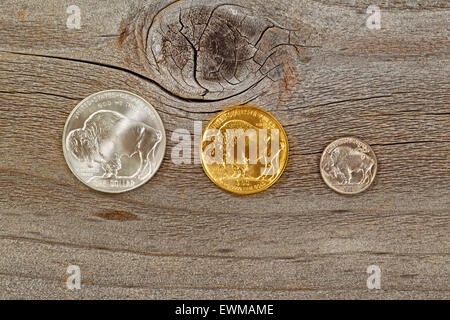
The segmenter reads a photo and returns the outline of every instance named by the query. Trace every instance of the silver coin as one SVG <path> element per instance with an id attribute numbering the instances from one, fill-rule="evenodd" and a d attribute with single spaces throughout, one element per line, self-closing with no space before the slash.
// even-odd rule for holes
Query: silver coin
<path id="1" fill-rule="evenodd" d="M 75 176 L 86 185 L 98 191 L 113 193 L 118 193 L 128 191 L 143 185 L 155 174 L 162 162 L 166 145 L 166 138 L 163 124 L 158 114 L 149 102 L 134 94 L 123 90 L 108 90 L 96 93 L 84 99 L 76 106 L 67 119 L 63 134 L 63 152 L 68 165 Z"/>
<path id="2" fill-rule="evenodd" d="M 370 186 L 374 179 L 377 171 L 377 160 L 373 151 L 369 145 L 359 139 L 352 137 L 346 137 L 334 141 L 326 147 L 322 155 L 320 163 L 320 171 L 323 179 L 328 186 L 337 192 L 345 194 L 355 194 L 364 191 Z"/>

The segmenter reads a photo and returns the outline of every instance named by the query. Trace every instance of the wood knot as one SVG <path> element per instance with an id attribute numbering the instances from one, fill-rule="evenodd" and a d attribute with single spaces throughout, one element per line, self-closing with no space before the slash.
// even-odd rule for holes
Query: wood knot
<path id="1" fill-rule="evenodd" d="M 311 35 L 303 29 L 292 29 L 286 28 L 266 17 L 258 15 L 258 10 L 232 4 L 207 4 L 203 1 L 178 1 L 170 5 L 154 5 L 140 9 L 126 26 L 126 33 L 122 30 L 121 35 L 126 34 L 135 37 L 135 47 L 141 63 L 151 78 L 164 88 L 175 95 L 187 99 L 217 100 L 227 98 L 243 92 L 265 79 L 278 82 L 283 76 L 283 65 L 286 57 L 301 56 L 301 50 L 307 46 Z"/>

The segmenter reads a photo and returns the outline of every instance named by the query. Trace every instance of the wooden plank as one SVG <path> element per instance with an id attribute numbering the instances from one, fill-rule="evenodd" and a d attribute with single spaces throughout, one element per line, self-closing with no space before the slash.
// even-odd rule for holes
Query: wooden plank
<path id="1" fill-rule="evenodd" d="M 167 2 L 143 1 L 108 1 L 104 6 L 87 0 L 78 0 L 82 19 L 80 31 L 66 28 L 67 6 L 73 3 L 47 1 L 35 2 L 6 0 L 0 4 L 0 175 L 0 298 L 365 298 L 449 298 L 450 148 L 450 40 L 449 9 L 447 1 L 437 1 L 414 7 L 410 4 L 345 0 L 325 1 L 264 1 L 235 2 L 256 13 L 255 28 L 269 21 L 279 24 L 278 38 L 282 39 L 285 30 L 296 30 L 288 41 L 298 40 L 297 47 L 282 43 L 283 51 L 272 56 L 281 67 L 280 78 L 263 77 L 237 87 L 226 87 L 222 93 L 199 96 L 158 75 L 141 55 L 145 38 L 140 32 L 149 28 L 154 15 L 169 16 Z M 160 113 L 169 137 L 164 163 L 151 181 L 132 192 L 115 195 L 99 193 L 84 186 L 70 172 L 62 155 L 61 138 L 65 120 L 75 105 L 90 93 L 113 88 L 133 91 L 150 101 Z M 169 139 L 176 129 L 185 128 L 193 134 L 194 121 L 207 122 L 215 113 L 228 106 L 245 103 L 261 106 L 273 113 L 285 127 L 291 147 L 286 171 L 276 184 L 264 192 L 240 197 L 221 190 L 209 181 L 199 164 L 174 165 L 171 155 L 175 143 Z M 354 197 L 335 194 L 321 180 L 318 164 L 323 148 L 336 138 L 348 135 L 356 135 L 370 144 L 377 155 L 379 168 L 374 184 L 367 191 Z M 66 269 L 70 263 L 81 266 L 83 289 L 74 293 L 65 289 Z M 366 289 L 366 267 L 373 264 L 382 268 L 382 290 Z M 378 4 L 381 8 L 381 31 L 369 30 L 365 25 L 367 5 Z M 168 7 L 186 6 L 182 0 Z M 211 2 L 208 8 L 220 6 L 220 2 Z"/>

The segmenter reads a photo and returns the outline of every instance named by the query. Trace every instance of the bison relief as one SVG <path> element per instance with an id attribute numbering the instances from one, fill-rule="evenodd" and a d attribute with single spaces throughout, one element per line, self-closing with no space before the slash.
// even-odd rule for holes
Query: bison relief
<path id="1" fill-rule="evenodd" d="M 277 135 L 275 143 L 272 143 L 272 138 L 270 135 L 261 141 L 259 136 L 260 132 L 259 128 L 246 121 L 233 119 L 226 122 L 219 128 L 220 133 L 225 133 L 226 157 L 226 161 L 221 164 L 223 170 L 226 174 L 223 179 L 245 179 L 248 181 L 254 181 L 264 179 L 277 173 L 279 166 L 279 153 L 287 147 L 283 142 L 279 142 L 279 138 Z M 238 148 L 240 143 L 248 146 L 244 148 Z M 255 152 L 254 156 L 251 155 L 251 148 Z M 275 151 L 271 149 L 276 145 L 278 146 Z M 221 152 L 223 155 L 223 145 L 218 148 L 222 148 Z M 248 145 L 246 142 L 246 137 L 248 137 Z M 233 151 L 236 149 L 236 157 Z M 271 150 L 267 149 L 270 144 Z M 257 150 L 261 151 L 256 155 Z"/>
<path id="2" fill-rule="evenodd" d="M 87 164 L 91 167 L 96 166 L 100 166 L 103 172 L 99 175 L 92 176 L 89 181 L 96 179 L 116 179 L 120 178 L 145 180 L 153 173 L 155 150 L 162 138 L 161 131 L 154 129 L 145 123 L 128 118 L 119 112 L 107 110 L 101 110 L 94 113 L 87 118 L 82 128 L 73 130 L 68 134 L 66 142 L 67 147 L 71 154 L 79 161 Z M 132 158 L 137 159 L 138 166 L 134 165 L 131 169 L 127 167 L 123 167 L 123 163 Z"/>
<path id="3" fill-rule="evenodd" d="M 338 185 L 363 185 L 369 183 L 372 177 L 372 169 L 375 163 L 374 159 L 371 159 L 368 153 L 361 149 L 356 149 L 346 146 L 339 146 L 334 148 L 330 154 L 329 160 L 322 164 L 323 171 Z"/>

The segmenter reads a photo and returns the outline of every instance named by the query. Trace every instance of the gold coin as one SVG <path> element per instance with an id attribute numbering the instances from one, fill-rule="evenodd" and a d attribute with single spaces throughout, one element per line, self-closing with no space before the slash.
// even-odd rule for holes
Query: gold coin
<path id="1" fill-rule="evenodd" d="M 236 106 L 224 110 L 215 116 L 208 124 L 203 132 L 202 137 L 200 155 L 203 168 L 208 177 L 218 186 L 228 191 L 239 194 L 250 194 L 265 190 L 277 181 L 281 175 L 286 165 L 288 156 L 288 143 L 286 134 L 280 123 L 269 113 L 259 108 L 250 106 Z"/>
<path id="2" fill-rule="evenodd" d="M 320 163 L 320 171 L 323 179 L 328 186 L 337 192 L 344 194 L 354 194 L 359 193 L 367 189 L 373 181 L 377 171 L 377 160 L 373 151 L 369 145 L 359 139 L 352 137 L 345 137 L 334 141 L 326 147 L 322 155 Z"/>

